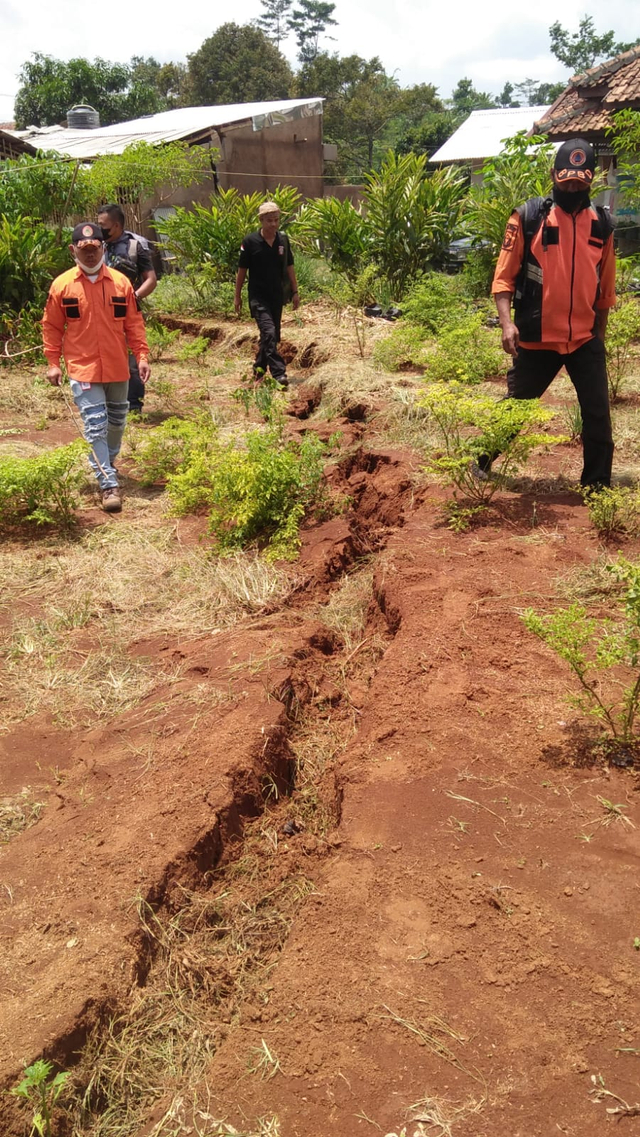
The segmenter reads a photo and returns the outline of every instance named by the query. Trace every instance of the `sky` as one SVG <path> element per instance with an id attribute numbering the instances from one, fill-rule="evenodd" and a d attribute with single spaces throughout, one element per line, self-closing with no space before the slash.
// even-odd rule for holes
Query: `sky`
<path id="1" fill-rule="evenodd" d="M 502 0 L 460 0 L 455 3 L 438 0 L 369 0 L 366 7 L 358 0 L 337 0 L 334 15 L 339 24 L 320 46 L 344 55 L 379 56 L 388 73 L 394 73 L 402 86 L 420 82 L 432 82 L 446 99 L 460 78 L 469 77 L 477 88 L 496 95 L 507 81 L 518 82 L 528 78 L 553 82 L 570 78 L 567 69 L 550 54 L 548 28 L 557 19 L 573 33 L 587 8 L 588 0 L 565 0 L 562 5 L 543 0 L 537 4 L 505 5 Z M 207 5 L 190 0 L 139 0 L 129 5 L 114 5 L 108 19 L 102 6 L 99 16 L 82 0 L 0 0 L 0 122 L 12 120 L 20 66 L 35 50 L 64 60 L 78 56 L 94 58 L 98 55 L 113 62 L 126 62 L 134 55 L 152 56 L 162 62 L 186 60 L 220 25 L 231 19 L 237 23 L 251 22 L 261 11 L 260 0 L 236 0 L 231 9 L 224 4 Z M 613 29 L 617 40 L 630 41 L 640 36 L 640 5 L 637 0 L 610 0 L 607 5 L 591 11 L 598 33 Z M 280 46 L 295 65 L 295 44 L 292 38 Z"/>

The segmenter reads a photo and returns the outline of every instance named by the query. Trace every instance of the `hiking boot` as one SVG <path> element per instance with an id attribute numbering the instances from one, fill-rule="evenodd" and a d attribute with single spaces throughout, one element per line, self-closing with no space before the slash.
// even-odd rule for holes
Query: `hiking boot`
<path id="1" fill-rule="evenodd" d="M 111 513 L 120 512 L 122 508 L 122 501 L 119 489 L 118 487 L 109 487 L 102 492 L 102 507 L 105 512 Z"/>
<path id="2" fill-rule="evenodd" d="M 472 461 L 470 468 L 471 474 L 475 481 L 480 482 L 488 482 L 490 475 L 490 470 L 483 469 L 477 461 Z"/>

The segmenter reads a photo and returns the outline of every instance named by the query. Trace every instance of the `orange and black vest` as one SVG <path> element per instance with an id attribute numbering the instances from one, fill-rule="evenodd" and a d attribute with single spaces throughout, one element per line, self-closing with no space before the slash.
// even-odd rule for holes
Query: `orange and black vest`
<path id="1" fill-rule="evenodd" d="M 529 200 L 517 209 L 521 221 L 525 247 L 521 270 L 516 283 L 514 298 L 514 320 L 523 342 L 569 341 L 587 338 L 594 333 L 596 306 L 600 293 L 600 267 L 604 248 L 614 228 L 608 213 L 600 206 L 591 205 L 571 215 L 554 204 L 551 198 L 536 197 Z"/>

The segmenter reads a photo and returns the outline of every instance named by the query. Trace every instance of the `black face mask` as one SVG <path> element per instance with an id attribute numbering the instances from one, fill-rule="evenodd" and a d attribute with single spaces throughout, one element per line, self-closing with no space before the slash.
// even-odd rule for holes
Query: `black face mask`
<path id="1" fill-rule="evenodd" d="M 564 211 L 570 214 L 576 213 L 589 205 L 590 201 L 589 189 L 576 192 L 571 192 L 562 189 L 555 185 L 553 186 L 553 201 L 557 205 Z"/>
<path id="2" fill-rule="evenodd" d="M 109 241 L 111 237 L 111 231 L 110 229 L 106 229 L 102 226 L 102 234 L 103 238 L 105 241 Z"/>

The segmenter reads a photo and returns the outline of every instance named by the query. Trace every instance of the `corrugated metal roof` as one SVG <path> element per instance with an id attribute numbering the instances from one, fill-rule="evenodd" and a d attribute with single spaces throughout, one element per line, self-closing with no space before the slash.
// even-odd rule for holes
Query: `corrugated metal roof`
<path id="1" fill-rule="evenodd" d="M 322 113 L 321 98 L 225 105 L 213 107 L 184 107 L 92 130 L 78 130 L 58 127 L 36 128 L 10 133 L 43 150 L 50 150 L 76 158 L 87 160 L 106 154 L 120 154 L 129 144 L 141 141 L 158 144 L 186 139 L 214 129 L 232 126 L 251 120 L 254 130 L 262 130 L 278 122 L 307 117 Z"/>
<path id="2" fill-rule="evenodd" d="M 430 158 L 431 163 L 479 160 L 495 156 L 503 150 L 503 140 L 512 136 L 521 130 L 529 131 L 533 125 L 550 108 L 540 107 L 502 108 L 473 111 L 465 121 L 443 145 Z"/>

